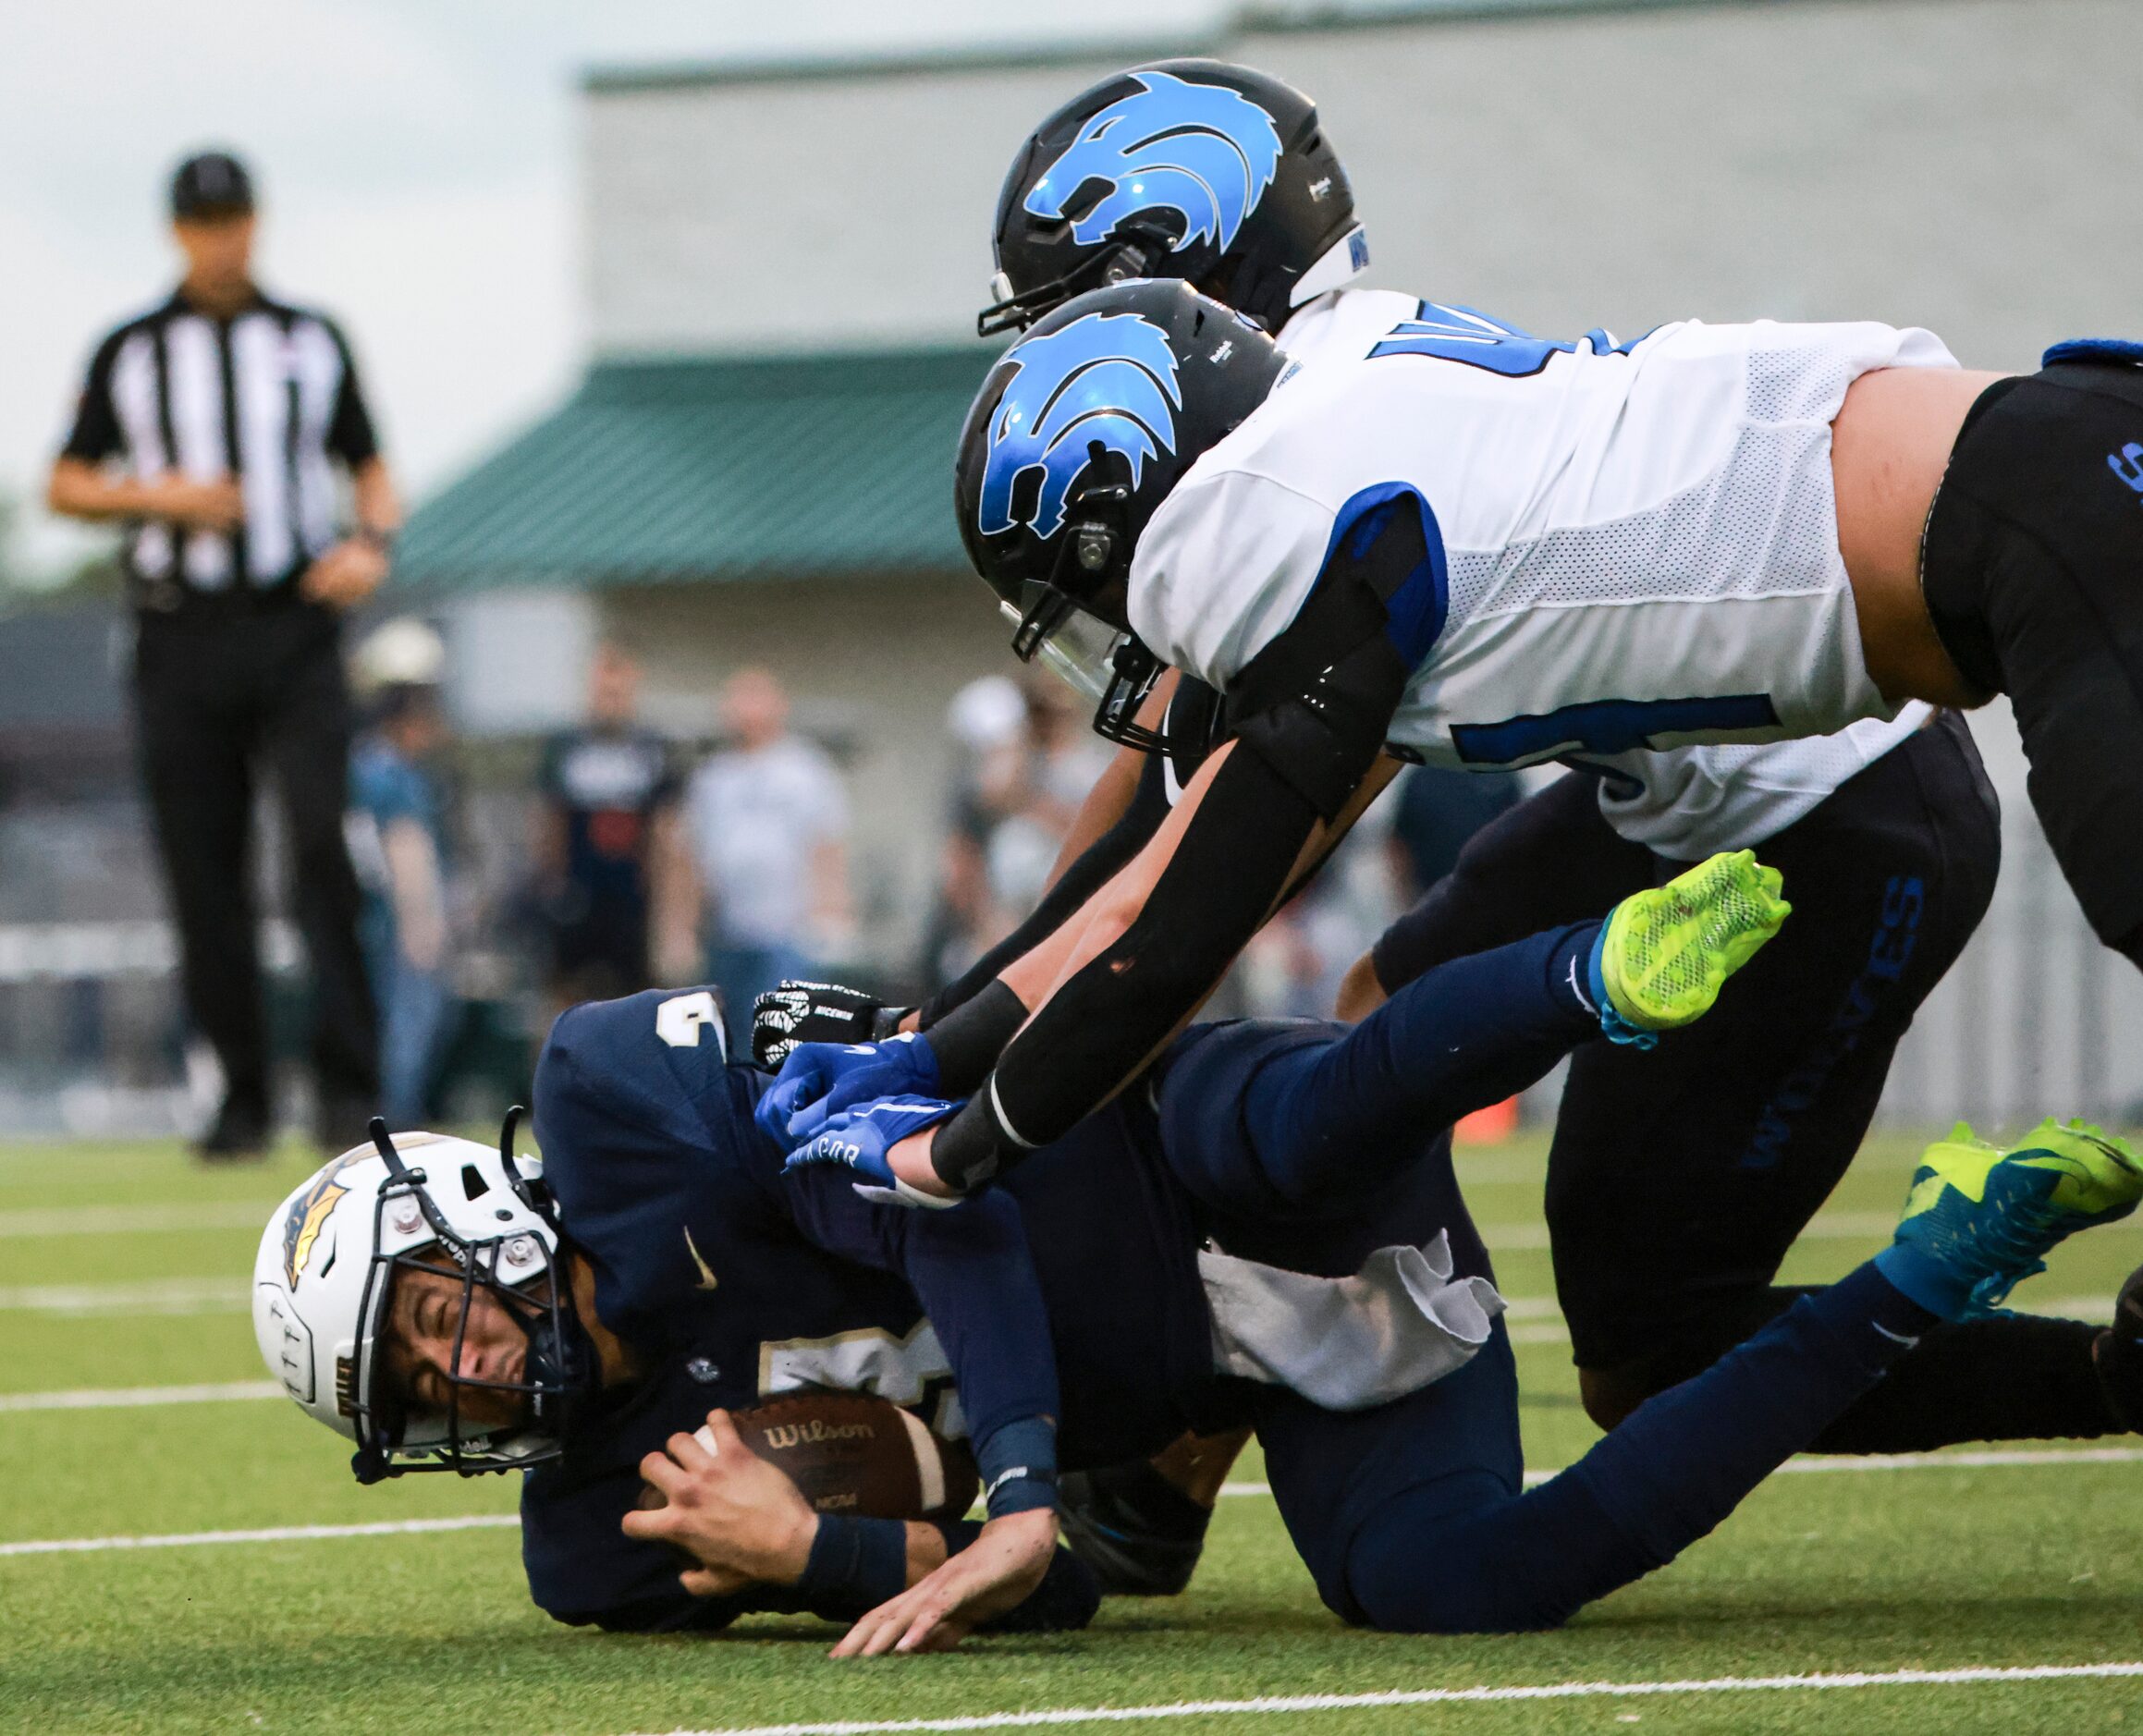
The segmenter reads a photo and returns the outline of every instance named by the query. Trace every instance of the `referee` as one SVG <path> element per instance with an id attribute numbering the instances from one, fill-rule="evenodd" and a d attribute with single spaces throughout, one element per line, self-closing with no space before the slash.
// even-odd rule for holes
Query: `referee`
<path id="1" fill-rule="evenodd" d="M 72 432 L 53 468 L 47 498 L 55 512 L 128 526 L 125 559 L 137 624 L 134 685 L 141 764 L 180 939 L 185 1001 L 222 1063 L 227 1096 L 197 1150 L 209 1160 L 259 1155 L 271 1138 L 269 1055 L 251 869 L 251 822 L 257 775 L 270 775 L 288 825 L 295 911 L 312 966 L 320 1142 L 332 1152 L 360 1143 L 376 1097 L 375 1015 L 356 934 L 361 898 L 342 834 L 351 719 L 338 643 L 340 613 L 368 598 L 386 575 L 399 509 L 345 338 L 325 316 L 269 299 L 251 276 L 255 201 L 248 171 L 230 154 L 209 152 L 183 162 L 170 185 L 172 231 L 187 269 L 170 298 L 109 334 L 92 357 Z M 347 473 L 352 516 L 343 506 L 337 467 Z"/>

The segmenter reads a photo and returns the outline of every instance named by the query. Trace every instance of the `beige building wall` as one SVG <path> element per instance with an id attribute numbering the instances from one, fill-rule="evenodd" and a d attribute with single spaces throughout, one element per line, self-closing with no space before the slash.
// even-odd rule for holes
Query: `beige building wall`
<path id="1" fill-rule="evenodd" d="M 1263 32 L 1153 48 L 1220 53 L 1273 69 L 1310 91 L 1350 167 L 1376 259 L 1371 282 L 1475 304 L 1541 332 L 1638 331 L 1672 317 L 1878 318 L 1929 325 L 1981 365 L 2023 366 L 2056 336 L 2137 327 L 2143 281 L 2143 6 L 2124 0 L 1808 0 L 1801 4 L 1682 7 Z M 1133 52 L 1046 64 L 635 85 L 596 79 L 586 100 L 592 330 L 603 352 L 861 344 L 963 334 L 983 297 L 990 217 L 1005 166 L 1035 120 L 1087 83 L 1137 56 Z"/>
<path id="2" fill-rule="evenodd" d="M 1035 121 L 1075 92 L 1126 64 L 1119 55 L 1029 65 L 614 86 L 597 80 L 587 96 L 585 151 L 593 341 L 602 353 L 749 348 L 817 348 L 969 336 L 992 270 L 988 223 L 1010 154 Z"/>

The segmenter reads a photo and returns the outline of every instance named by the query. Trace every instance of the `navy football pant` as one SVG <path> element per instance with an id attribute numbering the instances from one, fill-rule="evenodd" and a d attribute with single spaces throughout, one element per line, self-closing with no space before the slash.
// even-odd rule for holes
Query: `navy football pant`
<path id="1" fill-rule="evenodd" d="M 1862 1398 L 1932 1319 L 1867 1265 L 1834 1288 L 1806 1296 L 1707 1371 L 1649 1400 L 1571 1469 L 1534 1491 L 1524 1490 L 1514 1358 L 1500 1321 L 1480 1354 L 1459 1371 L 1393 1403 L 1349 1413 L 1324 1410 L 1285 1388 L 1260 1389 L 1252 1409 L 1280 1511 L 1328 1607 L 1355 1624 L 1408 1632 L 1507 1632 L 1557 1626 L 1585 1604 L 1662 1564 L 1717 1525 L 1761 1479 Z M 1447 964 L 1415 980 L 1362 1025 L 1248 1021 L 1195 1032 L 1178 1045 L 1157 1101 L 1167 1163 L 1206 1212 L 1207 1229 L 1227 1251 L 1305 1271 L 1343 1275 L 1373 1248 L 1451 1232 L 1456 1269 L 1488 1276 L 1488 1259 L 1466 1216 L 1441 1129 L 1455 1115 L 1525 1083 L 1597 1027 L 1566 985 L 1566 972 L 1590 951 L 1588 924 Z"/>
<path id="2" fill-rule="evenodd" d="M 1649 1400 L 1573 1466 L 1533 1490 L 1523 1489 L 1514 1361 L 1500 1321 L 1488 1345 L 1465 1367 L 1402 1400 L 1366 1412 L 1332 1413 L 1279 1388 L 1262 1401 L 1256 1424 L 1280 1514 L 1328 1608 L 1355 1625 L 1419 1632 L 1499 1632 L 1557 1627 L 1588 1603 L 1660 1566 L 1717 1526 L 1760 1481 L 1869 1389 L 1932 1320 L 1868 1264 L 1828 1290 L 1807 1296 L 1704 1373 Z"/>
<path id="3" fill-rule="evenodd" d="M 1503 1099 L 1536 1082 L 1574 1047 L 1600 1035 L 1597 1015 L 1578 993 L 1600 923 L 1594 920 L 1535 935 L 1447 963 L 1413 980 L 1357 1026 L 1317 1021 L 1246 1021 L 1192 1029 L 1165 1060 L 1158 1100 L 1169 1165 L 1198 1198 L 1229 1210 L 1324 1214 L 1350 1210 L 1418 1157 L 1427 1145 L 1463 1114 Z"/>

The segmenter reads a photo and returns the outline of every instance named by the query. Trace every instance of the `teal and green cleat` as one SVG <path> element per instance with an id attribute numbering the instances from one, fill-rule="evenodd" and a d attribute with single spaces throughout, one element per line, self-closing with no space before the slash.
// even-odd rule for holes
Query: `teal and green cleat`
<path id="1" fill-rule="evenodd" d="M 1689 1024 L 1709 1010 L 1726 979 L 1739 970 L 1775 935 L 1793 908 L 1781 898 L 1782 876 L 1745 850 L 1718 854 L 1663 885 L 1617 903 L 1602 926 L 1591 960 L 1592 985 L 1604 1030 L 1614 1040 L 1651 1046 L 1651 1033 Z"/>
<path id="2" fill-rule="evenodd" d="M 2063 1125 L 2050 1118 L 2005 1151 L 1976 1138 L 1965 1123 L 1922 1153 L 1892 1245 L 1877 1257 L 1878 1267 L 1909 1298 L 1945 1318 L 1958 1318 L 1992 1312 L 2021 1279 L 2044 1270 L 2044 1254 L 2071 1233 L 2128 1216 L 2143 1197 L 2143 1161 L 2125 1142 L 2077 1119 Z"/>

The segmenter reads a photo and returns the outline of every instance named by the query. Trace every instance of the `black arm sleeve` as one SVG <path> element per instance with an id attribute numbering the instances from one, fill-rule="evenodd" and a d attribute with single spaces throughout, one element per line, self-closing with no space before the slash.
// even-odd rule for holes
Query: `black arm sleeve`
<path id="1" fill-rule="evenodd" d="M 962 1191 L 985 1181 L 1025 1151 L 1055 1141 L 1120 1088 L 1212 989 L 1288 888 L 1292 870 L 1318 822 L 1336 818 L 1377 759 L 1412 670 L 1394 641 L 1385 600 L 1427 565 L 1426 532 L 1415 510 L 1385 511 L 1361 534 L 1343 537 L 1298 616 L 1229 685 L 1226 706 L 1237 745 L 1206 789 L 1198 809 L 1129 929 L 1059 988 L 1010 1042 L 989 1082 L 937 1134 L 932 1160 L 941 1180 Z"/>
<path id="2" fill-rule="evenodd" d="M 1117 821 L 1070 864 L 1035 908 L 1013 932 L 976 960 L 969 970 L 925 1002 L 918 1017 L 925 1032 L 986 987 L 999 973 L 1049 936 L 1150 839 L 1169 812 L 1161 755 L 1148 755 L 1131 801 Z"/>
<path id="3" fill-rule="evenodd" d="M 1239 749 L 1219 769 L 1179 845 L 1129 929 L 1057 992 L 1009 1046 L 993 1078 L 990 1095 L 1001 1128 L 1023 1145 L 1041 1145 L 1060 1137 L 1130 1076 L 1213 987 L 1274 907 L 1319 815 L 1259 754 Z"/>
<path id="4" fill-rule="evenodd" d="M 92 464 L 100 464 L 118 453 L 125 443 L 112 397 L 112 373 L 122 334 L 114 334 L 100 345 L 90 364 L 73 424 L 60 456 Z"/>
<path id="5" fill-rule="evenodd" d="M 340 330 L 330 324 L 328 328 L 341 358 L 343 371 L 325 439 L 326 448 L 353 471 L 379 456 L 380 446 L 350 348 Z"/>

